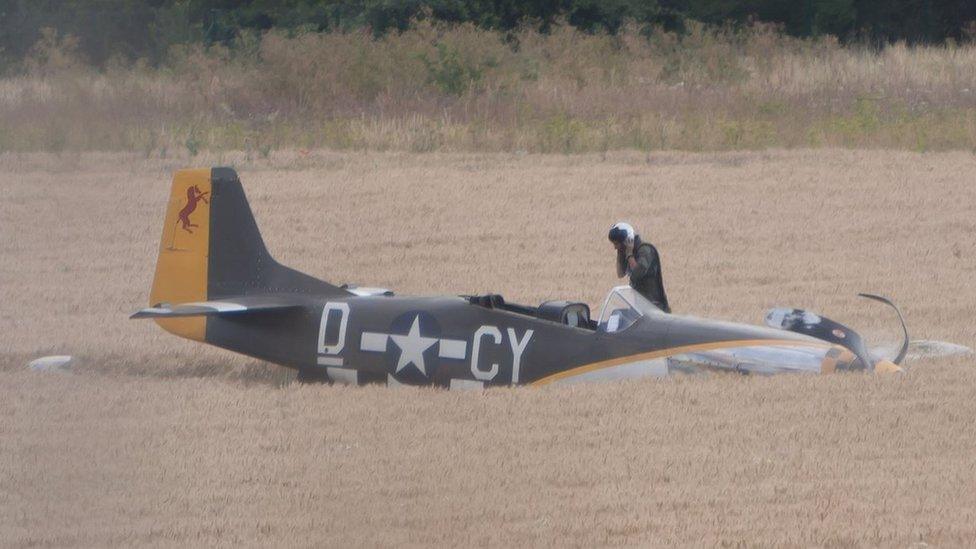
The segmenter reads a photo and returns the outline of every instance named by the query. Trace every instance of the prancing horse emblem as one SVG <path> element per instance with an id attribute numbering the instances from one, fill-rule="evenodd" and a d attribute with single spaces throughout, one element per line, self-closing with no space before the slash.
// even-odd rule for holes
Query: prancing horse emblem
<path id="1" fill-rule="evenodd" d="M 199 226 L 191 222 L 189 217 L 195 210 L 200 199 L 206 204 L 210 203 L 205 196 L 210 193 L 201 192 L 197 186 L 195 185 L 187 188 L 187 203 L 178 215 L 179 217 L 178 221 L 184 230 L 192 234 L 191 228 Z"/>
<path id="2" fill-rule="evenodd" d="M 202 192 L 196 184 L 187 188 L 187 200 L 186 204 L 178 213 L 178 218 L 175 223 L 188 233 L 193 234 L 192 229 L 200 226 L 191 222 L 190 216 L 196 209 L 198 204 L 201 200 L 206 204 L 210 204 L 207 198 L 208 192 Z M 176 250 L 175 243 L 177 233 L 175 224 L 173 234 L 169 250 Z"/>

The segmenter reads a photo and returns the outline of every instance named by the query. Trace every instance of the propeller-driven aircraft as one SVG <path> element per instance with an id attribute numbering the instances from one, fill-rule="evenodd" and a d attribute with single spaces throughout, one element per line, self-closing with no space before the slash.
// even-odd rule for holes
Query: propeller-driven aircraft
<path id="1" fill-rule="evenodd" d="M 174 175 L 148 308 L 136 312 L 131 318 L 151 318 L 170 333 L 299 370 L 300 379 L 352 384 L 427 385 L 455 388 L 562 383 L 661 376 L 678 372 L 727 371 L 745 374 L 824 373 L 847 371 L 897 372 L 908 348 L 908 333 L 899 310 L 884 297 L 861 294 L 896 308 L 904 334 L 904 345 L 892 360 L 874 358 L 856 332 L 830 319 L 799 309 L 774 309 L 767 314 L 765 327 L 665 314 L 629 287 L 612 288 L 595 319 L 585 303 L 557 300 L 531 306 L 506 302 L 500 295 L 415 297 L 396 295 L 387 289 L 331 284 L 277 263 L 267 252 L 236 172 L 228 168 L 181 170 Z"/>

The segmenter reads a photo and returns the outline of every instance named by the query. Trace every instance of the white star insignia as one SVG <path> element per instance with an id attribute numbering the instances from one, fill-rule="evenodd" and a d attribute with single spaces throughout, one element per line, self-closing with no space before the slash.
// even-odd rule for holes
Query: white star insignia
<path id="1" fill-rule="evenodd" d="M 389 336 L 393 341 L 401 350 L 400 356 L 396 368 L 396 372 L 398 373 L 410 364 L 414 364 L 421 373 L 427 375 L 423 354 L 425 351 L 438 342 L 437 338 L 421 337 L 419 315 L 417 315 L 414 320 L 411 329 L 407 335 L 396 335 L 392 334 Z"/>

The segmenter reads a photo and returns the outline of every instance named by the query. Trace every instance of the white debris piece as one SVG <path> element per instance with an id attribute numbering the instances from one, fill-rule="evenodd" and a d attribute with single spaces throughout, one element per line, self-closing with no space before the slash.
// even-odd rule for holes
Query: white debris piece
<path id="1" fill-rule="evenodd" d="M 53 356 L 47 356 L 36 359 L 32 361 L 28 364 L 28 368 L 32 371 L 43 372 L 65 372 L 70 371 L 71 366 L 76 362 L 73 356 L 67 355 L 57 355 Z"/>

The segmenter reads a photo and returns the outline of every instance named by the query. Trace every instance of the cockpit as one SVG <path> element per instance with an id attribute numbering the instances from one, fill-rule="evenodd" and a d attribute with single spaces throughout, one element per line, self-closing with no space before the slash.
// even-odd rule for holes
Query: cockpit
<path id="1" fill-rule="evenodd" d="M 497 309 L 566 325 L 575 328 L 612 333 L 622 332 L 631 326 L 644 316 L 651 314 L 664 314 L 661 310 L 629 286 L 619 286 L 612 289 L 605 300 L 598 321 L 591 319 L 589 306 L 584 303 L 565 301 L 545 301 L 538 307 L 534 307 L 506 302 L 501 295 L 493 294 L 474 296 L 464 296 L 470 303 L 488 308 Z"/>
<path id="2" fill-rule="evenodd" d="M 597 324 L 590 317 L 590 310 L 588 304 L 561 300 L 543 302 L 540 306 L 536 307 L 506 302 L 502 296 L 497 294 L 488 294 L 475 296 L 464 296 L 470 303 L 487 308 L 502 310 L 513 313 L 524 315 L 581 329 L 596 330 Z"/>

